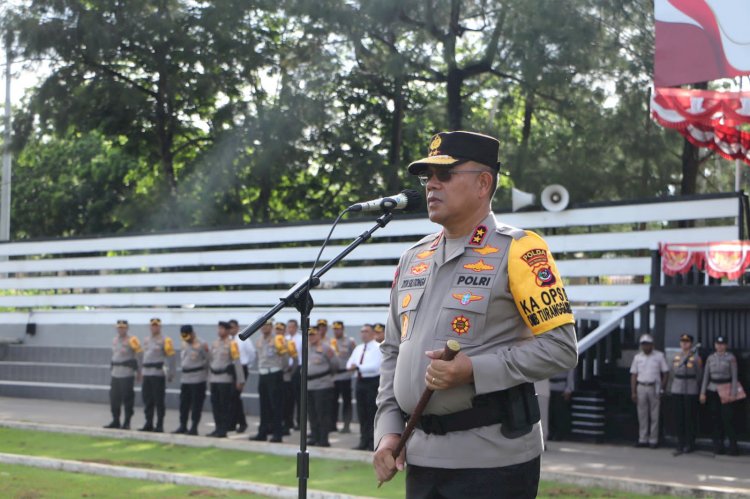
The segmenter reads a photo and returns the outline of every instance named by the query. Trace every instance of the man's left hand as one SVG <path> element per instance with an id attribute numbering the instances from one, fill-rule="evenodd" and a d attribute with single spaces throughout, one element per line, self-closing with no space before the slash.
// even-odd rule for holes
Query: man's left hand
<path id="1" fill-rule="evenodd" d="M 473 365 L 469 357 L 463 352 L 458 353 L 452 361 L 441 361 L 443 350 L 426 351 L 426 354 L 432 360 L 427 369 L 425 380 L 428 388 L 435 390 L 444 390 L 471 383 L 473 382 Z"/>

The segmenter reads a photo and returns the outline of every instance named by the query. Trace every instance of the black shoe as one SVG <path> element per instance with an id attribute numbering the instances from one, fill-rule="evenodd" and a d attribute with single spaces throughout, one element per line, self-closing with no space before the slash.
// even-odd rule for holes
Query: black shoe
<path id="1" fill-rule="evenodd" d="M 714 449 L 714 454 L 719 455 L 724 455 L 726 452 L 724 448 L 722 447 L 723 448 Z"/>
<path id="2" fill-rule="evenodd" d="M 657 449 L 659 447 L 658 443 L 651 443 L 653 444 L 649 444 L 649 448 L 652 449 Z"/>
<path id="3" fill-rule="evenodd" d="M 176 434 L 185 434 L 187 433 L 187 429 L 183 426 L 181 426 L 171 433 Z"/>
<path id="4" fill-rule="evenodd" d="M 107 425 L 103 426 L 103 428 L 108 429 L 119 429 L 122 427 L 121 426 L 119 422 L 120 421 L 114 420 Z"/>
<path id="5" fill-rule="evenodd" d="M 343 428 L 338 432 L 342 434 L 347 434 L 351 433 L 350 427 L 349 424 L 345 424 Z"/>
<path id="6" fill-rule="evenodd" d="M 163 427 L 164 426 L 158 425 L 154 428 L 153 432 L 158 433 L 162 433 L 164 432 Z"/>
<path id="7" fill-rule="evenodd" d="M 321 447 L 330 447 L 330 443 L 328 442 L 324 442 L 326 443 L 322 443 L 316 444 L 316 446 Z"/>
<path id="8" fill-rule="evenodd" d="M 679 448 L 674 451 L 673 451 L 672 455 L 675 457 L 682 455 L 684 453 L 683 449 Z"/>
<path id="9" fill-rule="evenodd" d="M 269 442 L 276 443 L 281 443 L 282 441 L 282 437 L 278 436 L 276 437 L 272 437 L 269 441 Z"/>
<path id="10" fill-rule="evenodd" d="M 284 429 L 286 430 L 282 430 L 282 436 L 290 436 L 291 434 L 290 430 L 288 429 Z"/>
<path id="11" fill-rule="evenodd" d="M 315 446 L 317 445 L 317 441 L 310 438 L 306 440 L 306 444 L 309 446 Z"/>
<path id="12" fill-rule="evenodd" d="M 216 431 L 206 436 L 216 438 L 226 438 L 227 436 L 228 435 L 224 432 L 216 432 Z"/>
<path id="13" fill-rule="evenodd" d="M 294 432 L 295 431 L 299 431 L 300 429 L 299 425 L 295 424 L 293 427 Z"/>
<path id="14" fill-rule="evenodd" d="M 218 431 L 214 430 L 214 431 L 205 435 L 207 437 L 216 437 L 216 436 L 218 433 Z"/>
<path id="15" fill-rule="evenodd" d="M 634 447 L 639 448 L 643 448 L 648 447 L 648 443 L 644 442 L 637 442 L 634 446 Z"/>
<path id="16" fill-rule="evenodd" d="M 267 435 L 257 434 L 257 435 L 250 437 L 249 436 L 249 440 L 254 441 L 260 441 L 264 442 L 267 441 Z"/>
<path id="17" fill-rule="evenodd" d="M 352 450 L 367 450 L 367 446 L 364 444 L 360 443 L 360 444 L 354 447 L 352 447 Z"/>
<path id="18" fill-rule="evenodd" d="M 188 435 L 197 436 L 198 434 L 197 427 L 191 427 L 190 430 L 189 429 L 187 433 Z"/>
<path id="19" fill-rule="evenodd" d="M 153 432 L 154 430 L 154 429 L 152 425 L 147 423 L 141 428 L 137 431 L 146 432 Z"/>
<path id="20" fill-rule="evenodd" d="M 130 422 L 129 420 L 125 420 L 121 427 L 121 429 L 126 430 L 130 430 Z"/>
<path id="21" fill-rule="evenodd" d="M 244 433 L 247 429 L 247 425 L 238 425 L 237 430 L 236 428 L 236 433 Z"/>
<path id="22" fill-rule="evenodd" d="M 739 450 L 737 446 L 731 446 L 727 454 L 727 455 L 732 456 L 739 456 L 740 454 Z"/>

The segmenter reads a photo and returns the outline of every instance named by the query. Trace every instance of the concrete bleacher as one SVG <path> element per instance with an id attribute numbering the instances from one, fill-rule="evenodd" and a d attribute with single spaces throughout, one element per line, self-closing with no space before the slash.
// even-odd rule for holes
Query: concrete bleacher
<path id="1" fill-rule="evenodd" d="M 179 345 L 179 325 L 192 323 L 203 340 L 213 340 L 218 320 L 238 319 L 242 325 L 251 322 L 278 301 L 292 285 L 305 277 L 329 228 L 327 222 L 262 226 L 209 231 L 0 243 L 0 309 L 0 395 L 103 402 L 107 401 L 109 352 L 116 319 L 129 319 L 132 334 L 142 338 L 148 334 L 148 319 L 161 317 L 165 333 Z M 699 242 L 737 239 L 743 199 L 739 194 L 720 195 L 583 206 L 556 213 L 542 211 L 497 214 L 499 221 L 543 233 L 556 257 L 577 317 L 600 321 L 636 300 L 648 299 L 652 252 L 665 242 Z M 410 243 L 439 228 L 421 216 L 399 217 L 350 254 L 344 262 L 324 276 L 321 286 L 312 292 L 316 305 L 311 319 L 344 320 L 347 335 L 357 340 L 360 325 L 367 322 L 385 322 L 390 286 L 399 255 Z M 327 261 L 373 224 L 374 216 L 349 220 L 338 227 L 321 261 Z M 256 411 L 256 380 L 253 373 L 244 399 L 250 412 Z M 178 378 L 169 386 L 168 403 L 174 408 Z M 286 309 L 277 316 L 280 321 L 297 317 L 297 311 Z M 19 340 L 21 345 L 1 344 Z"/>

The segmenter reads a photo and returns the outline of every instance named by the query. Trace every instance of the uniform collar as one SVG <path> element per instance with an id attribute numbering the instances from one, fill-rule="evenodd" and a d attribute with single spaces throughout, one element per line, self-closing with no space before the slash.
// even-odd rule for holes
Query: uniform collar
<path id="1" fill-rule="evenodd" d="M 490 211 L 486 217 L 475 226 L 469 235 L 464 238 L 464 248 L 481 249 L 485 247 L 490 239 L 490 234 L 497 228 L 497 223 L 493 212 Z M 446 247 L 444 233 L 442 230 L 437 239 L 431 244 L 430 249 L 437 249 L 436 255 L 438 265 L 442 265 L 447 262 L 461 256 L 462 253 L 455 254 L 452 258 L 446 258 Z"/>

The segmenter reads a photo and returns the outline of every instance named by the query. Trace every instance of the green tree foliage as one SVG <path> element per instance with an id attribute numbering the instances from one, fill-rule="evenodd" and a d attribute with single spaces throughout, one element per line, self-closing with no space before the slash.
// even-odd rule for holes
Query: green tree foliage
<path id="1" fill-rule="evenodd" d="M 220 0 L 209 2 L 178 0 L 32 0 L 6 19 L 17 35 L 21 57 L 51 59 L 51 73 L 17 111 L 15 142 L 20 153 L 14 186 L 14 233 L 17 238 L 193 227 L 233 226 L 250 223 L 329 218 L 351 202 L 418 185 L 406 173 L 404 165 L 424 155 L 429 137 L 438 130 L 465 128 L 500 137 L 503 176 L 495 204 L 508 206 L 509 184 L 536 193 L 552 182 L 569 188 L 573 203 L 661 195 L 677 192 L 683 179 L 680 136 L 650 123 L 648 107 L 653 45 L 653 5 L 645 0 L 384 0 L 373 2 L 358 0 Z M 698 169 L 706 181 L 692 182 L 701 190 L 719 189 L 726 183 L 711 160 Z"/>

